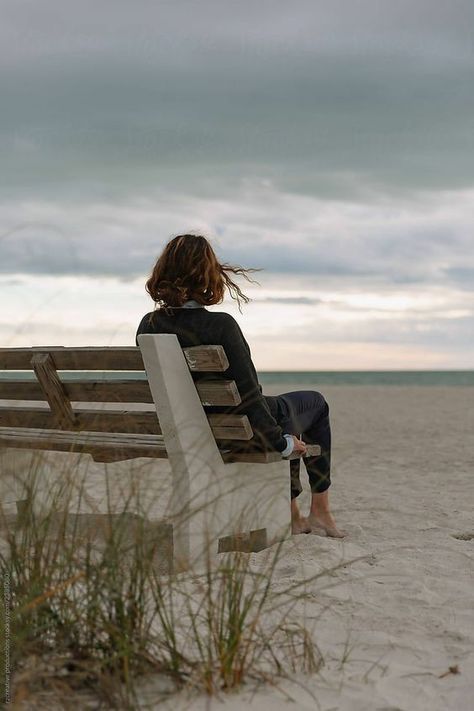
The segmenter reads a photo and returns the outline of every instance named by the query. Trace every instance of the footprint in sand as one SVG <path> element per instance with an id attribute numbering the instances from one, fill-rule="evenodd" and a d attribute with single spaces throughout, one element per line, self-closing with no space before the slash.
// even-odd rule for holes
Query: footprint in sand
<path id="1" fill-rule="evenodd" d="M 458 540 L 465 541 L 469 541 L 474 540 L 474 532 L 462 532 L 464 533 L 452 534 L 452 537 Z"/>

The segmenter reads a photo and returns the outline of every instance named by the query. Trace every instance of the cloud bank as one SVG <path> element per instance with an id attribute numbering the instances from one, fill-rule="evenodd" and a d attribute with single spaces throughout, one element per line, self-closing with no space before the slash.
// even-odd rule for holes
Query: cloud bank
<path id="1" fill-rule="evenodd" d="M 84 200 L 97 194 L 118 199 L 158 186 L 196 195 L 231 189 L 240 177 L 269 178 L 283 190 L 332 198 L 367 199 L 367 192 L 408 193 L 413 189 L 465 189 L 474 183 L 472 117 L 474 113 L 472 29 L 474 25 L 474 6 L 469 2 L 438 3 L 434 2 L 299 2 L 290 6 L 280 1 L 257 3 L 199 2 L 199 13 L 194 2 L 86 2 L 78 4 L 47 0 L 41 3 L 5 0 L 0 35 L 0 84 L 3 106 L 0 139 L 4 167 L 2 180 L 5 195 L 68 195 L 69 199 Z"/>
<path id="2" fill-rule="evenodd" d="M 0 237 L 1 256 L 0 273 L 117 276 L 130 279 L 148 272 L 156 256 L 171 236 L 184 230 L 201 231 L 213 238 L 217 250 L 225 260 L 260 268 L 272 273 L 309 275 L 325 283 L 377 285 L 381 288 L 389 284 L 443 284 L 471 289 L 474 264 L 472 244 L 472 226 L 474 191 L 414 194 L 411 200 L 394 200 L 369 203 L 324 200 L 320 198 L 283 193 L 268 184 L 246 184 L 231 200 L 225 197 L 214 199 L 160 192 L 119 204 L 100 202 L 78 205 L 73 202 L 17 202 L 3 207 L 3 233 Z"/>

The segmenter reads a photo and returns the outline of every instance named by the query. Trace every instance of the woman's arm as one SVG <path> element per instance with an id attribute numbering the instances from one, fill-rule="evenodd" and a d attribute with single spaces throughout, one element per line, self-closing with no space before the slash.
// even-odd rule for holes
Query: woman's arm
<path id="1" fill-rule="evenodd" d="M 224 348 L 229 362 L 229 368 L 224 374 L 227 378 L 235 380 L 243 402 L 235 410 L 247 415 L 251 424 L 257 442 L 267 448 L 282 452 L 288 449 L 288 442 L 283 433 L 281 428 L 274 419 L 263 396 L 254 365 L 252 361 L 250 349 L 238 324 L 232 316 L 226 314 L 223 324 L 220 341 Z"/>

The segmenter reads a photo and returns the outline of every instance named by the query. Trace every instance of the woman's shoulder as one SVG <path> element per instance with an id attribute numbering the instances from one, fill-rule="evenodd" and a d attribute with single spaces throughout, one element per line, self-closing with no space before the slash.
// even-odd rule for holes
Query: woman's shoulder
<path id="1" fill-rule="evenodd" d="M 146 313 L 142 318 L 137 329 L 139 333 L 146 331 L 151 325 L 154 317 L 156 313 L 156 311 L 153 311 Z"/>
<path id="2" fill-rule="evenodd" d="M 222 311 L 211 311 L 203 309 L 180 309 L 170 316 L 158 309 L 145 314 L 142 318 L 137 329 L 137 335 L 145 333 L 168 332 L 181 329 L 192 330 L 198 330 L 202 334 L 207 333 L 211 338 L 231 336 L 241 334 L 240 328 L 237 322 L 231 314 Z"/>
<path id="3" fill-rule="evenodd" d="M 206 308 L 205 312 L 211 317 L 224 323 L 237 323 L 233 316 L 227 312 L 221 311 L 208 311 Z"/>
<path id="4" fill-rule="evenodd" d="M 206 318 L 214 324 L 219 326 L 226 331 L 233 332 L 240 332 L 240 328 L 235 318 L 230 314 L 226 312 L 216 311 L 209 311 L 205 310 Z"/>

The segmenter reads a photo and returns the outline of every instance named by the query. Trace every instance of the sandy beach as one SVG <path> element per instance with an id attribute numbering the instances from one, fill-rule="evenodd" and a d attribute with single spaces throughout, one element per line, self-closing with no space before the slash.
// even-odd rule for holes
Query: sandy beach
<path id="1" fill-rule="evenodd" d="M 333 431 L 333 472 L 332 503 L 338 524 L 349 533 L 343 542 L 310 534 L 293 537 L 284 543 L 274 584 L 282 588 L 339 565 L 338 569 L 305 586 L 307 595 L 298 603 L 297 616 L 311 631 L 325 662 L 319 673 L 311 676 L 295 673 L 293 681 L 279 681 L 277 686 L 242 692 L 211 703 L 212 709 L 222 703 L 228 711 L 248 707 L 265 710 L 286 709 L 291 699 L 295 708 L 328 711 L 469 711 L 474 687 L 474 397 L 472 388 L 439 387 L 328 386 L 322 389 L 330 405 Z M 162 506 L 169 490 L 168 462 L 159 460 L 150 467 L 146 490 L 159 492 Z M 189 698 L 183 694 L 159 708 L 209 709 L 208 698 Z M 91 464 L 86 485 L 91 500 L 102 501 L 100 467 Z M 142 689 L 143 708 L 153 708 L 157 687 L 151 678 Z M 267 394 L 306 388 L 303 382 L 297 387 L 266 387 Z M 268 553 L 252 554 L 252 567 L 258 570 Z M 159 518 L 161 512 L 154 508 L 149 515 Z M 126 473 L 120 475 L 126 489 Z"/>
<path id="2" fill-rule="evenodd" d="M 224 708 L 234 711 L 249 706 L 267 711 L 288 708 L 289 698 L 295 702 L 295 708 L 347 711 L 467 711 L 471 708 L 474 685 L 474 397 L 471 389 L 437 387 L 351 387 L 333 386 L 323 389 L 331 408 L 334 444 L 334 470 L 332 499 L 337 522 L 350 533 L 344 542 L 304 534 L 287 541 L 279 563 L 278 582 L 282 587 L 348 560 L 348 565 L 314 584 L 301 608 L 301 617 L 306 619 L 325 660 L 321 672 L 313 677 L 297 676 L 295 682 L 227 699 Z M 182 708 L 209 709 L 207 700 L 181 700 Z M 253 554 L 254 564 L 258 569 L 260 554 Z M 267 394 L 278 394 L 276 388 L 266 388 Z"/>

